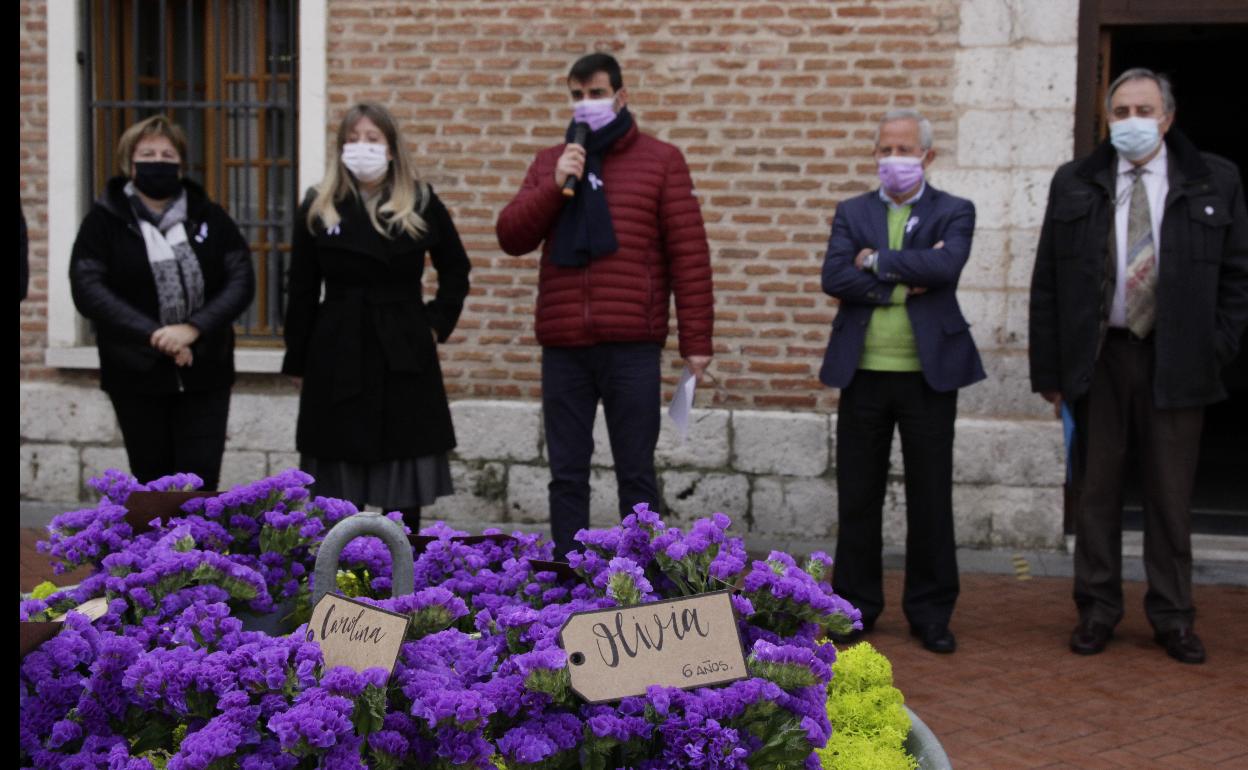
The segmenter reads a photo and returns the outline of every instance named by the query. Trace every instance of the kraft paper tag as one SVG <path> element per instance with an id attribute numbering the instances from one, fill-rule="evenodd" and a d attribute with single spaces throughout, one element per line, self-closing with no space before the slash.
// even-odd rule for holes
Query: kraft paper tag
<path id="1" fill-rule="evenodd" d="M 69 610 L 63 615 L 53 620 L 52 622 L 60 623 L 64 622 L 70 612 L 77 612 L 87 616 L 92 623 L 107 614 L 108 608 L 108 600 L 103 597 L 97 597 L 89 600 Z"/>
<path id="2" fill-rule="evenodd" d="M 728 590 L 674 600 L 572 614 L 560 631 L 560 643 L 567 656 L 572 690 L 589 703 L 600 703 L 643 694 L 651 684 L 686 689 L 726 683 L 748 677 L 743 648 Z"/>
<path id="3" fill-rule="evenodd" d="M 306 640 L 318 643 L 322 651 L 326 670 L 342 665 L 361 673 L 370 668 L 382 668 L 392 673 L 410 620 L 407 615 L 387 611 L 335 594 L 325 594 L 315 607 L 307 627 Z"/>

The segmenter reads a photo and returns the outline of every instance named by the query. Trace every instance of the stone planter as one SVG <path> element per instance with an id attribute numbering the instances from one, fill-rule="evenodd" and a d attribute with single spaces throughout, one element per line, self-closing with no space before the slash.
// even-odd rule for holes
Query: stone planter
<path id="1" fill-rule="evenodd" d="M 905 750 L 917 759 L 920 770 L 953 770 L 950 761 L 939 740 L 927 725 L 908 707 L 904 707 L 911 721 L 911 728 L 904 744 Z"/>

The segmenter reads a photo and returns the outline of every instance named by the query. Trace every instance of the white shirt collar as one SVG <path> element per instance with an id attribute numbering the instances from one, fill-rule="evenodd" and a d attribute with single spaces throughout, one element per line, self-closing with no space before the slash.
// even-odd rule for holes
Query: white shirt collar
<path id="1" fill-rule="evenodd" d="M 1167 148 L 1163 137 L 1159 151 L 1150 161 L 1144 164 L 1143 168 L 1147 174 L 1166 176 L 1167 166 Z M 1117 163 L 1117 174 L 1121 175 L 1130 173 L 1136 166 L 1128 160 L 1119 155 Z"/>

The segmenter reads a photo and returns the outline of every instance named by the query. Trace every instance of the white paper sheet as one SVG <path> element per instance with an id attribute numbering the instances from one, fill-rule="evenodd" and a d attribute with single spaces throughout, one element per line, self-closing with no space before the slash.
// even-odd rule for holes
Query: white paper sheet
<path id="1" fill-rule="evenodd" d="M 669 406 L 669 415 L 675 424 L 682 443 L 686 439 L 697 380 L 687 365 L 683 370 Z"/>

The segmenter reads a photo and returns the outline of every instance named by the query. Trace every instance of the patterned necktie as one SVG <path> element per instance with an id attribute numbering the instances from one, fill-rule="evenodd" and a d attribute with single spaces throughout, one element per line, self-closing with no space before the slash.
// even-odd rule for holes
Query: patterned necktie
<path id="1" fill-rule="evenodd" d="M 1153 329 L 1155 318 L 1155 291 L 1157 279 L 1155 260 L 1156 249 L 1153 236 L 1149 203 L 1143 180 L 1144 168 L 1135 168 L 1130 172 L 1133 176 L 1127 226 L 1127 247 L 1125 290 L 1126 318 L 1127 328 L 1138 337 L 1146 337 Z"/>

